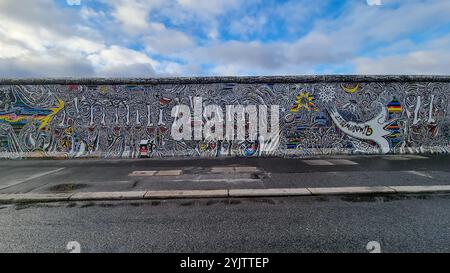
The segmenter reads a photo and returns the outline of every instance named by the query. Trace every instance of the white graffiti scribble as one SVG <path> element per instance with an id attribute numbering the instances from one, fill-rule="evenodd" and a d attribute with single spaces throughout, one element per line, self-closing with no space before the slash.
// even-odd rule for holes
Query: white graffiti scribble
<path id="1" fill-rule="evenodd" d="M 390 149 L 389 143 L 385 137 L 391 133 L 384 128 L 393 121 L 387 121 L 387 111 L 383 106 L 379 114 L 372 119 L 368 121 L 359 123 L 345 120 L 335 107 L 331 107 L 329 110 L 330 115 L 337 127 L 345 133 L 349 135 L 358 139 L 374 141 L 378 145 L 382 154 L 389 153 Z"/>

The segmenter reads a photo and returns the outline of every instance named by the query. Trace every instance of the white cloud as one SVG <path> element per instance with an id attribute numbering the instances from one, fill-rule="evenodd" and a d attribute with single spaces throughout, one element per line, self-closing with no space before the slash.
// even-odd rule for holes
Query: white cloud
<path id="1" fill-rule="evenodd" d="M 429 41 L 419 46 L 417 45 L 409 45 L 408 52 L 403 54 L 399 53 L 388 55 L 382 55 L 370 58 L 368 57 L 357 57 L 352 61 L 356 68 L 356 73 L 369 74 L 450 74 L 450 66 L 448 65 L 450 62 L 450 37 L 444 37 Z M 391 47 L 396 48 L 406 43 L 402 41 L 400 41 Z"/>
<path id="2" fill-rule="evenodd" d="M 229 30 L 233 33 L 238 34 L 244 37 L 246 37 L 252 34 L 254 35 L 257 34 L 261 33 L 264 29 L 264 27 L 268 20 L 265 16 L 260 16 L 254 17 L 246 16 L 237 20 L 233 21 L 229 27 Z"/>
<path id="3" fill-rule="evenodd" d="M 154 67 L 159 64 L 144 53 L 116 45 L 108 45 L 101 35 L 97 35 L 98 31 L 90 27 L 85 21 L 86 11 L 79 13 L 72 11 L 57 9 L 52 0 L 40 0 L 40 5 L 35 5 L 34 0 L 24 0 L 20 3 L 14 1 L 0 2 L 0 77 L 8 77 L 21 76 L 25 77 L 70 76 L 87 76 L 126 75 L 130 76 L 137 75 L 146 76 L 155 74 Z M 23 9 L 22 5 L 34 6 L 35 8 Z"/>
<path id="4" fill-rule="evenodd" d="M 109 76 L 188 75 L 210 74 L 231 75 L 323 73 L 344 67 L 354 67 L 354 72 L 375 74 L 398 73 L 448 73 L 445 63 L 449 62 L 450 50 L 450 39 L 439 39 L 435 30 L 450 24 L 450 1 L 430 0 L 382 0 L 383 8 L 374 8 L 367 5 L 366 1 L 349 1 L 334 15 L 321 16 L 324 6 L 323 1 L 287 1 L 282 4 L 252 0 L 97 0 L 110 7 L 101 11 L 86 1 L 80 9 L 61 8 L 52 0 L 39 0 L 39 6 L 35 0 L 0 0 L 0 76 L 29 75 L 40 76 Z M 426 43 L 409 38 L 416 34 L 432 37 Z M 279 29 L 272 21 L 283 20 L 284 27 Z M 241 40 L 227 40 L 226 34 L 236 35 Z M 282 34 L 275 36 L 282 28 L 292 36 Z M 262 40 L 263 36 L 271 41 Z"/>
<path id="5" fill-rule="evenodd" d="M 143 43 L 145 47 L 149 52 L 157 54 L 170 54 L 185 50 L 194 45 L 194 42 L 191 37 L 183 33 L 183 32 L 167 29 L 164 27 L 156 31 L 154 31 L 148 36 L 143 39 Z"/>
<path id="6" fill-rule="evenodd" d="M 71 6 L 76 5 L 78 6 L 81 5 L 81 0 L 66 0 L 67 4 Z"/>
<path id="7" fill-rule="evenodd" d="M 63 41 L 59 41 L 55 42 L 55 45 L 59 45 L 57 46 L 63 47 L 71 51 L 78 52 L 85 54 L 89 54 L 97 52 L 105 48 L 105 44 L 104 43 L 76 36 L 73 36 Z"/>
<path id="8" fill-rule="evenodd" d="M 141 52 L 118 46 L 111 46 L 110 48 L 104 49 L 97 53 L 89 55 L 87 58 L 92 63 L 99 75 L 106 76 L 113 74 L 119 74 L 118 72 L 124 73 L 124 75 L 131 75 L 135 74 L 140 75 L 144 74 L 146 75 L 150 75 L 154 74 L 154 67 L 159 65 L 159 63 L 153 60 L 145 54 Z"/>
<path id="9" fill-rule="evenodd" d="M 123 26 L 127 31 L 132 32 L 148 29 L 149 25 L 146 19 L 147 18 L 147 14 L 149 10 L 145 4 L 145 3 L 138 1 L 119 1 L 115 7 L 115 9 L 112 14 Z"/>
<path id="10" fill-rule="evenodd" d="M 197 33 L 202 32 L 210 39 L 214 40 L 219 38 L 219 23 L 217 17 L 231 10 L 238 8 L 241 3 L 246 1 L 240 0 L 146 0 L 100 0 L 112 8 L 112 15 L 126 33 L 133 36 L 145 35 L 153 37 L 159 36 L 163 37 L 175 32 L 169 29 L 165 35 L 161 34 L 166 26 L 152 17 L 161 16 L 175 25 L 186 24 L 194 24 L 192 30 Z M 177 38 L 181 38 L 179 34 Z"/>
<path id="11" fill-rule="evenodd" d="M 18 58 L 22 56 L 27 55 L 30 51 L 19 45 L 9 42 L 1 41 L 0 39 L 0 59 L 5 58 Z"/>
<path id="12" fill-rule="evenodd" d="M 111 15 L 120 23 L 122 27 L 127 33 L 136 35 L 148 31 L 153 29 L 151 28 L 158 28 L 158 24 L 152 24 L 149 18 L 149 14 L 151 10 L 160 7 L 164 4 L 164 0 L 108 0 L 110 1 L 103 0 L 107 4 L 111 6 L 113 10 Z"/>
<path id="13" fill-rule="evenodd" d="M 176 0 L 177 4 L 181 5 L 181 7 L 189 10 L 195 13 L 203 15 L 215 15 L 223 13 L 228 10 L 238 7 L 241 1 L 239 0 L 213 0 L 215 1 L 207 0 Z"/>
<path id="14" fill-rule="evenodd" d="M 77 26 L 68 18 L 75 19 L 79 16 L 71 11 L 62 11 L 56 8 L 51 0 L 40 0 L 39 6 L 32 0 L 24 0 L 22 1 L 0 1 L 0 73 L 1 77 L 26 76 L 78 76 L 92 74 L 93 70 L 89 62 L 80 56 L 90 51 L 100 43 L 89 37 L 83 37 L 83 32 L 77 32 Z M 24 9 L 23 5 L 31 8 Z"/>
<path id="15" fill-rule="evenodd" d="M 382 5 L 382 0 L 367 0 L 367 4 L 371 6 L 378 5 Z"/>
<path id="16" fill-rule="evenodd" d="M 42 55 L 25 54 L 19 57 L 0 58 L 0 73 L 1 77 L 85 77 L 89 75 L 95 75 L 95 72 L 92 67 L 91 63 L 84 59 L 80 59 L 75 57 L 69 56 L 55 52 L 48 52 L 48 54 Z"/>
<path id="17" fill-rule="evenodd" d="M 446 75 L 450 74 L 450 68 L 448 64 L 450 63 L 450 56 L 449 52 L 415 51 L 417 52 L 412 52 L 405 55 L 400 55 L 376 58 L 357 58 L 353 61 L 356 67 L 356 72 L 360 74 L 439 74 Z"/>
<path id="18" fill-rule="evenodd" d="M 203 46 L 185 53 L 183 57 L 190 62 L 207 63 L 212 64 L 212 73 L 225 74 L 253 74 L 257 71 L 272 74 L 288 74 L 293 72 L 300 73 L 308 73 L 320 66 L 327 71 L 333 71 L 333 67 L 340 67 L 348 65 L 347 72 L 351 64 L 355 65 L 357 73 L 379 73 L 384 74 L 402 71 L 428 74 L 433 73 L 449 73 L 444 64 L 447 60 L 445 56 L 450 55 L 450 45 L 441 43 L 432 50 L 420 51 L 421 45 L 417 45 L 406 39 L 409 35 L 427 31 L 431 28 L 450 23 L 450 18 L 444 14 L 450 13 L 450 1 L 412 1 L 407 3 L 390 0 L 390 3 L 402 4 L 399 8 L 382 10 L 378 9 L 373 9 L 361 3 L 351 3 L 342 11 L 343 15 L 335 19 L 323 19 L 317 22 L 313 30 L 304 36 L 291 42 L 275 42 L 263 43 L 255 40 L 247 42 L 237 41 L 217 42 Z M 359 57 L 361 53 L 375 57 Z M 439 61 L 438 55 L 443 56 L 443 62 Z M 394 61 L 403 65 L 393 65 Z M 402 41 L 402 45 L 396 43 Z"/>
<path id="19" fill-rule="evenodd" d="M 105 20 L 107 16 L 105 12 L 100 10 L 94 10 L 93 8 L 89 8 L 89 7 L 84 6 L 80 9 L 80 13 L 81 17 L 85 20 L 97 20 L 102 19 L 100 20 Z"/>
<path id="20" fill-rule="evenodd" d="M 245 42 L 237 41 L 231 41 L 223 43 L 217 43 L 185 52 L 181 56 L 190 62 L 209 63 L 215 64 L 212 73 L 227 74 L 231 75 L 238 74 L 254 74 L 256 70 L 266 74 L 293 73 L 302 73 L 311 72 L 317 64 L 325 63 L 330 65 L 337 64 L 352 58 L 352 48 L 344 46 L 336 46 L 335 39 L 317 32 L 314 32 L 292 43 L 282 42 L 263 43 L 256 41 Z"/>
<path id="21" fill-rule="evenodd" d="M 145 54 L 141 52 L 118 46 L 115 45 L 103 50 L 96 54 L 89 55 L 88 58 L 90 60 L 96 65 L 101 66 L 115 66 L 137 64 L 149 64 L 154 65 L 158 63 L 155 62 Z"/>

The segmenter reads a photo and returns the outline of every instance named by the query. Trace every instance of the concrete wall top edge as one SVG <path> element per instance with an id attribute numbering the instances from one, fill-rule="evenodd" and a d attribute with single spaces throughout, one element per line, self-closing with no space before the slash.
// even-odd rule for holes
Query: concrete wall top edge
<path id="1" fill-rule="evenodd" d="M 55 84 L 81 84 L 90 85 L 139 84 L 145 84 L 149 85 L 162 84 L 200 84 L 223 83 L 244 83 L 248 84 L 269 83 L 303 83 L 326 82 L 450 82 L 450 75 L 356 75 L 303 75 L 301 76 L 247 76 L 237 77 L 233 76 L 227 77 L 171 77 L 149 78 L 27 78 L 0 78 L 0 85 L 16 85 Z"/>

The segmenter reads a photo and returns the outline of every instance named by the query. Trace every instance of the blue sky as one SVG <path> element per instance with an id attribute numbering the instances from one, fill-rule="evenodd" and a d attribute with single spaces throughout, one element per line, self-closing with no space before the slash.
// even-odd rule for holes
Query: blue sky
<path id="1" fill-rule="evenodd" d="M 143 77 L 166 76 L 342 74 L 450 74 L 450 0 L 274 0 L 20 0 L 0 0 L 0 77 Z"/>

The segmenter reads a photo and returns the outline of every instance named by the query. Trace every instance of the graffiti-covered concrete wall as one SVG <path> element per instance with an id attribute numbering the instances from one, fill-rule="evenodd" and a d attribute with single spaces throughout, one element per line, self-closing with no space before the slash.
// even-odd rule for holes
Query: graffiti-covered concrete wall
<path id="1" fill-rule="evenodd" d="M 86 157 L 125 158 L 179 156 L 300 156 L 330 154 L 367 154 L 450 152 L 450 122 L 449 107 L 450 77 L 400 76 L 303 76 L 299 77 L 232 77 L 137 79 L 94 79 L 0 80 L 0 154 L 2 158 L 49 157 L 79 158 Z M 267 150 L 259 137 L 238 139 L 222 137 L 214 139 L 204 137 L 177 139 L 173 137 L 173 125 L 182 115 L 173 112 L 174 106 L 183 105 L 193 109 L 196 102 L 201 106 L 216 105 L 225 112 L 229 105 L 276 106 L 277 124 L 272 120 L 267 123 L 270 131 L 279 136 Z M 200 119 L 194 117 L 197 110 L 193 110 L 189 122 L 194 126 L 203 126 L 209 119 L 200 111 Z M 249 118 L 245 118 L 244 126 L 247 131 Z M 185 131 L 188 125 L 183 124 L 179 129 Z M 270 111 L 265 117 L 276 115 Z M 188 133 L 196 134 L 195 129 Z"/>

